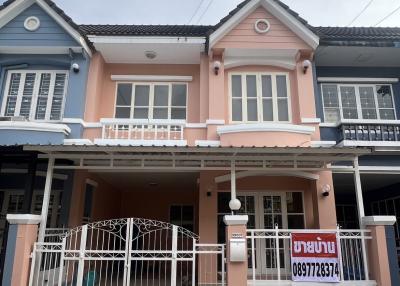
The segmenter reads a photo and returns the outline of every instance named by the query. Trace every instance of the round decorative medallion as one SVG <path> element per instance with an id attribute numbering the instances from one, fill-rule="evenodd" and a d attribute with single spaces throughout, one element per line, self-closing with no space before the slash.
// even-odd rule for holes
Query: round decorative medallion
<path id="1" fill-rule="evenodd" d="M 256 32 L 260 34 L 264 34 L 268 32 L 270 28 L 270 24 L 268 20 L 264 19 L 260 19 L 256 21 L 254 27 Z"/>
<path id="2" fill-rule="evenodd" d="M 31 16 L 27 18 L 26 19 L 24 22 L 24 27 L 29 31 L 36 31 L 40 26 L 40 21 L 37 17 L 33 16 Z"/>

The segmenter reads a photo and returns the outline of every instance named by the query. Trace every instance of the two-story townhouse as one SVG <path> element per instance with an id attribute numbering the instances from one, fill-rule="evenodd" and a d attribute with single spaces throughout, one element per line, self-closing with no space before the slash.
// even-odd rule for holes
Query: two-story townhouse
<path id="1" fill-rule="evenodd" d="M 57 145 L 68 144 L 68 140 L 82 138 L 86 87 L 92 49 L 91 44 L 73 21 L 51 1 L 26 1 L 6 1 L 0 8 L 0 143 L 0 224 L 1 265 L 4 261 L 5 247 L 4 232 L 6 228 L 6 215 L 20 213 L 41 213 L 46 173 L 47 160 L 40 159 L 37 152 L 23 152 L 22 145 Z M 49 214 L 47 226 L 51 228 L 67 226 L 67 222 L 73 178 L 73 171 L 59 171 L 54 174 L 53 187 L 54 192 L 50 195 Z"/>
<path id="2" fill-rule="evenodd" d="M 393 219 L 367 218 L 363 212 L 363 194 L 358 157 L 371 154 L 370 146 L 352 146 L 336 145 L 321 126 L 321 108 L 315 98 L 319 66 L 312 63 L 322 48 L 318 47 L 325 34 L 310 25 L 282 2 L 275 0 L 246 0 L 215 26 L 79 25 L 69 23 L 80 36 L 86 62 L 91 54 L 86 87 L 78 90 L 87 96 L 71 99 L 72 106 L 83 109 L 79 120 L 66 120 L 66 108 L 61 122 L 52 122 L 51 126 L 80 122 L 80 136 L 65 136 L 56 142 L 17 142 L 24 154 L 32 152 L 48 163 L 43 188 L 43 202 L 40 216 L 8 216 L 10 226 L 6 259 L 8 267 L 3 275 L 3 284 L 18 285 L 145 285 L 225 285 L 238 285 L 270 283 L 274 285 L 292 285 L 293 265 L 291 259 L 292 235 L 300 233 L 317 233 L 316 240 L 327 234 L 333 234 L 336 239 L 337 264 L 328 273 L 342 285 L 396 285 L 397 279 L 389 261 L 394 248 L 386 239 L 384 225 Z M 356 182 L 353 192 L 360 229 L 337 228 L 335 183 L 341 184 L 342 178 L 332 177 L 332 169 L 344 165 Z M 59 236 L 52 236 L 45 222 L 55 208 L 50 199 L 57 187 L 54 178 L 63 173 L 73 174 L 73 181 L 68 180 L 69 194 L 63 194 L 64 219 L 71 229 Z M 232 262 L 232 242 L 240 248 L 241 262 Z M 28 257 L 37 232 L 35 224 L 40 223 L 37 241 L 32 252 L 31 266 Z M 46 4 L 61 13 L 51 2 L 36 0 L 37 4 Z M 70 77 L 74 70 L 74 60 L 70 59 Z M 30 118 L 29 124 L 39 124 L 35 118 Z M 8 1 L 9 6 L 19 1 Z M 66 107 L 70 96 L 68 91 Z"/>
<path id="3" fill-rule="evenodd" d="M 361 157 L 359 162 L 364 195 L 365 213 L 372 215 L 388 214 L 400 217 L 400 203 L 398 187 L 400 182 L 398 174 L 400 161 L 399 152 L 399 123 L 398 119 L 400 108 L 399 60 L 400 52 L 398 45 L 400 38 L 400 28 L 340 28 L 318 27 L 314 29 L 320 36 L 320 45 L 315 55 L 316 75 L 316 107 L 318 116 L 321 120 L 320 128 L 321 138 L 328 144 L 339 146 L 366 146 L 374 148 L 375 154 Z M 356 200 L 354 193 L 354 183 L 346 170 L 346 164 L 341 163 L 334 167 L 334 181 L 338 221 L 343 227 L 348 228 L 358 227 Z M 400 246 L 399 228 L 396 223 L 395 231 L 396 245 Z"/>

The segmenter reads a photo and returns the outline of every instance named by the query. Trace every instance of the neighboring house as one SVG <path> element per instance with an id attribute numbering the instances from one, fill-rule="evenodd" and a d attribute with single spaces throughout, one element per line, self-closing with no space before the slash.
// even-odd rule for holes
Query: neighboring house
<path id="1" fill-rule="evenodd" d="M 399 123 L 400 109 L 400 85 L 399 81 L 400 69 L 400 28 L 348 28 L 318 27 L 314 29 L 320 37 L 320 45 L 317 50 L 315 58 L 316 72 L 316 107 L 318 116 L 322 122 L 320 126 L 321 138 L 327 144 L 339 146 L 372 147 L 375 151 L 373 155 L 360 157 L 360 169 L 362 176 L 366 213 L 372 215 L 393 215 L 400 219 L 400 180 L 398 175 L 400 166 L 400 127 Z M 354 186 L 351 176 L 347 175 L 344 164 L 338 164 L 334 169 L 334 180 L 338 220 L 343 227 L 348 228 L 358 227 Z M 400 247 L 400 230 L 397 223 L 395 228 L 396 244 Z"/>
<path id="2" fill-rule="evenodd" d="M 363 187 L 372 192 L 371 181 L 378 189 L 387 186 L 371 179 L 362 185 L 364 162 L 378 161 L 385 166 L 385 158 L 378 157 L 375 141 L 396 141 L 385 137 L 378 140 L 350 137 L 359 134 L 364 121 L 347 123 L 342 119 L 354 118 L 392 120 L 368 123 L 367 130 L 376 123 L 381 127 L 373 133 L 397 138 L 396 115 L 396 68 L 388 68 L 378 75 L 372 75 L 376 67 L 390 65 L 393 61 L 382 63 L 378 57 L 397 56 L 395 44 L 381 55 L 382 41 L 370 49 L 359 39 L 338 40 L 335 30 L 313 27 L 283 3 L 276 0 L 246 0 L 215 26 L 122 25 L 76 25 L 49 0 L 15 1 L 6 1 L 0 13 L 0 45 L 7 40 L 0 52 L 8 68 L 3 73 L 1 110 L 4 122 L 0 122 L 0 145 L 4 146 L 1 183 L 14 181 L 22 186 L 7 189 L 21 193 L 12 206 L 24 206 L 14 211 L 5 210 L 3 214 L 40 211 L 41 216 L 9 216 L 10 227 L 3 279 L 5 285 L 30 285 L 93 285 L 95 280 L 100 285 L 160 285 L 223 285 L 227 266 L 228 286 L 244 285 L 248 279 L 256 283 L 290 283 L 292 273 L 291 250 L 292 233 L 333 232 L 340 240 L 340 263 L 329 272 L 339 278 L 341 285 L 398 285 L 398 271 L 391 225 L 392 217 L 365 217 Z M 231 256 L 224 260 L 226 246 L 231 251 L 230 240 L 243 246 L 244 271 L 231 263 Z M 233 216 L 234 223 L 242 227 L 226 231 L 224 217 L 233 213 L 247 217 Z M 328 92 L 357 90 L 352 97 L 336 96 L 337 106 Z M 358 67 L 372 52 L 378 56 L 371 68 Z M 347 81 L 351 70 L 351 77 L 377 77 L 376 81 L 361 85 L 359 79 Z M 32 253 L 31 267 L 27 255 L 36 239 L 37 229 L 26 226 L 40 223 L 37 241 Z M 375 108 L 366 108 L 359 95 L 363 91 L 367 92 L 365 100 L 374 100 Z M 29 157 L 16 168 L 7 165 L 17 157 Z M 28 178 L 8 174 L 10 169 L 26 173 Z M 34 183 L 38 186 L 40 199 L 26 200 L 35 193 Z M 382 152 L 395 152 L 396 144 L 390 144 Z M 350 193 L 348 182 L 350 175 L 356 184 Z M 344 201 L 350 206 L 350 215 L 344 217 L 345 206 Z M 378 200 L 367 195 L 365 205 Z M 10 207 L 9 198 L 4 200 L 3 208 Z M 346 107 L 354 100 L 361 105 Z M 69 227 L 69 231 L 49 228 Z"/>
<path id="3" fill-rule="evenodd" d="M 85 97 L 90 59 L 93 51 L 89 42 L 75 23 L 50 1 L 41 1 L 26 0 L 22 1 L 6 1 L 0 8 L 0 146 L 0 224 L 1 266 L 4 260 L 4 233 L 7 229 L 5 216 L 10 213 L 31 213 L 40 214 L 43 200 L 44 179 L 46 175 L 46 160 L 39 159 L 37 152 L 23 152 L 23 145 L 64 145 L 71 139 L 81 138 L 83 134 L 83 122 L 85 106 Z M 55 172 L 50 204 L 48 228 L 67 226 L 69 198 L 72 188 L 73 172 L 67 171 Z"/>

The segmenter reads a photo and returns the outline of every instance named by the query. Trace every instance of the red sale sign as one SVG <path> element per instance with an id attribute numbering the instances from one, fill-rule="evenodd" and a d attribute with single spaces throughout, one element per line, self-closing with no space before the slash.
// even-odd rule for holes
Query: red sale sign
<path id="1" fill-rule="evenodd" d="M 291 238 L 291 254 L 292 276 L 292 281 L 313 282 L 340 282 L 339 259 L 339 247 L 336 233 L 292 233 Z"/>

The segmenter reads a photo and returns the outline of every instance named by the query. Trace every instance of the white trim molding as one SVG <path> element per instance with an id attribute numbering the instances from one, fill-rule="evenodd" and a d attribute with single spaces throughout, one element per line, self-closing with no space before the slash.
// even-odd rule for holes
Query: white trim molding
<path id="1" fill-rule="evenodd" d="M 116 81 L 139 81 L 160 82 L 190 82 L 194 79 L 193 78 L 192 76 L 188 76 L 166 75 L 111 75 L 111 80 Z"/>
<path id="2" fill-rule="evenodd" d="M 6 218 L 9 223 L 9 224 L 16 225 L 37 225 L 39 224 L 41 220 L 41 216 L 40 215 L 24 214 L 7 214 Z"/>
<path id="3" fill-rule="evenodd" d="M 253 65 L 257 65 L 272 66 L 279 67 L 290 70 L 294 70 L 296 67 L 296 63 L 294 59 L 267 59 L 259 57 L 260 58 L 252 58 L 246 57 L 248 58 L 226 58 L 225 62 L 224 63 L 224 69 L 228 69 L 241 66 Z"/>
<path id="4" fill-rule="evenodd" d="M 400 120 L 388 120 L 370 119 L 343 119 L 337 122 L 324 122 L 320 123 L 320 127 L 337 127 L 341 125 L 342 124 L 350 124 L 369 125 L 375 125 L 373 124 L 380 125 L 391 125 L 393 124 L 400 125 Z"/>
<path id="5" fill-rule="evenodd" d="M 198 129 L 202 129 L 207 128 L 207 124 L 205 123 L 186 123 L 186 128 Z"/>
<path id="6" fill-rule="evenodd" d="M 395 224 L 396 222 L 396 217 L 394 216 L 366 216 L 362 218 L 362 220 L 363 224 L 367 226 L 390 226 Z"/>
<path id="7" fill-rule="evenodd" d="M 323 122 L 318 125 L 321 127 L 327 127 L 332 128 L 337 127 L 342 123 L 338 122 L 334 123 L 327 122 Z"/>
<path id="8" fill-rule="evenodd" d="M 109 145 L 110 146 L 142 146 L 147 147 L 158 146 L 165 147 L 163 146 L 169 147 L 173 147 L 177 146 L 179 147 L 183 147 L 187 146 L 187 140 L 140 140 L 118 139 L 95 139 L 94 142 L 95 145 L 105 146 Z"/>
<path id="9" fill-rule="evenodd" d="M 304 124 L 319 124 L 321 123 L 321 119 L 319 118 L 301 118 L 301 122 Z"/>
<path id="10" fill-rule="evenodd" d="M 68 146 L 74 145 L 78 145 L 82 146 L 87 145 L 94 145 L 92 141 L 89 139 L 64 139 L 64 145 L 70 145 Z"/>
<path id="11" fill-rule="evenodd" d="M 94 43 L 105 44 L 173 44 L 177 43 L 182 44 L 197 44 L 204 45 L 206 42 L 206 38 L 202 36 L 203 37 L 171 37 L 149 36 L 104 36 L 88 35 L 89 40 Z"/>
<path id="12" fill-rule="evenodd" d="M 305 134 L 309 135 L 316 131 L 314 127 L 298 125 L 289 124 L 267 123 L 256 123 L 254 124 L 236 124 L 232 125 L 220 126 L 217 128 L 217 132 L 219 135 L 232 133 L 247 132 L 283 132 L 296 133 Z"/>
<path id="13" fill-rule="evenodd" d="M 207 119 L 206 121 L 206 125 L 223 125 L 225 124 L 225 120 L 221 119 Z"/>
<path id="14" fill-rule="evenodd" d="M 29 131 L 48 132 L 63 133 L 67 135 L 71 133 L 71 129 L 66 125 L 64 124 L 44 123 L 39 122 L 19 121 L 3 121 L 5 122 L 0 122 L 0 130 L 22 130 Z"/>
<path id="15" fill-rule="evenodd" d="M 102 126 L 103 125 L 99 122 L 87 122 L 82 119 L 78 118 L 63 118 L 62 123 L 71 124 L 79 124 L 83 126 L 85 128 L 101 128 Z"/>
<path id="16" fill-rule="evenodd" d="M 246 225 L 248 221 L 248 215 L 225 215 L 223 221 L 224 219 L 224 223 L 229 226 L 236 225 Z"/>
<path id="17" fill-rule="evenodd" d="M 317 148 L 322 147 L 332 147 L 336 145 L 338 143 L 335 141 L 311 141 L 311 147 Z"/>
<path id="18" fill-rule="evenodd" d="M 368 141 L 348 140 L 343 140 L 336 145 L 339 147 L 400 147 L 400 142 L 398 141 Z"/>
<path id="19" fill-rule="evenodd" d="M 399 78 L 367 78 L 347 77 L 318 77 L 317 80 L 318 82 L 333 83 L 345 83 L 343 82 L 350 83 L 395 83 L 399 82 Z"/>
<path id="20" fill-rule="evenodd" d="M 216 140 L 195 140 L 195 145 L 201 147 L 219 147 L 221 146 L 221 142 Z"/>

